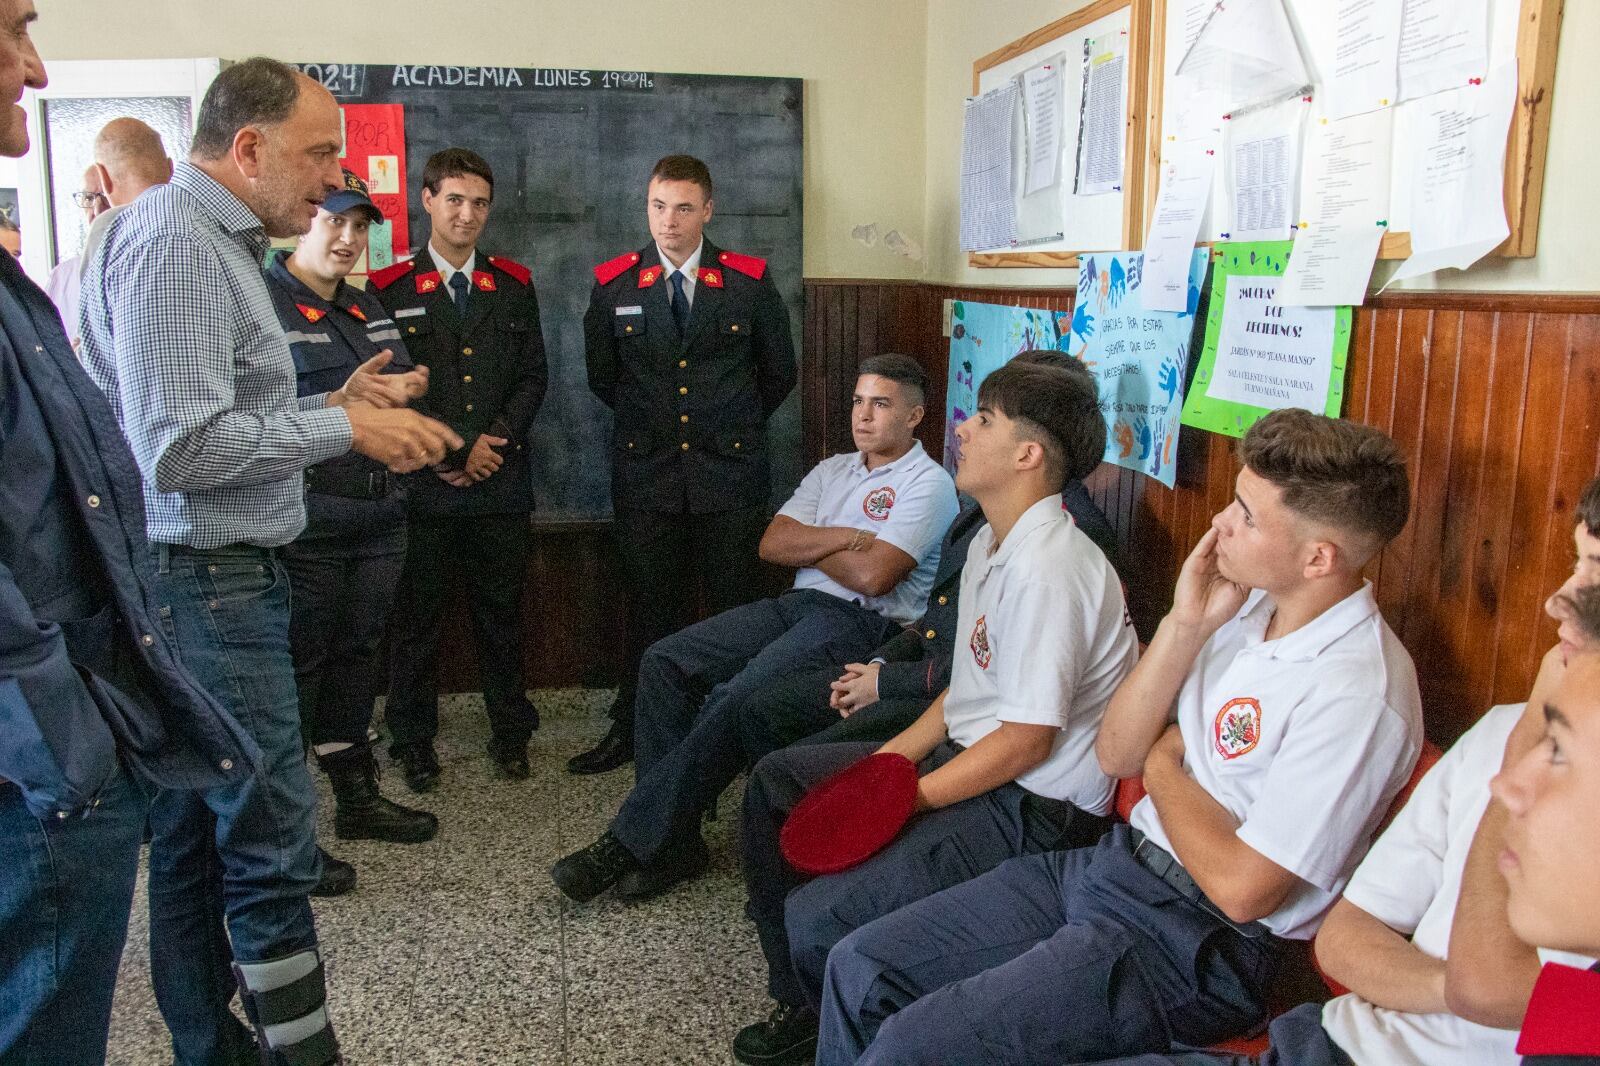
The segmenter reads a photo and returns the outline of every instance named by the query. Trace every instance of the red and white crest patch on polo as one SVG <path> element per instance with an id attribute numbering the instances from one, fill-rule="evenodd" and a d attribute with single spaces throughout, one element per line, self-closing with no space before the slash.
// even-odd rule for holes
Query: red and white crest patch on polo
<path id="1" fill-rule="evenodd" d="M 970 647 L 975 660 L 981 669 L 987 670 L 992 659 L 992 652 L 986 622 L 986 615 L 981 615 L 975 623 L 970 640 Z"/>
<path id="2" fill-rule="evenodd" d="M 1214 740 L 1217 751 L 1225 761 L 1245 755 L 1256 747 L 1261 735 L 1261 706 L 1255 698 L 1245 697 L 1230 700 L 1219 710 L 1214 723 Z"/>
<path id="3" fill-rule="evenodd" d="M 896 494 L 893 486 L 882 486 L 868 492 L 863 501 L 863 510 L 867 517 L 874 521 L 883 521 L 888 518 L 896 499 Z"/>

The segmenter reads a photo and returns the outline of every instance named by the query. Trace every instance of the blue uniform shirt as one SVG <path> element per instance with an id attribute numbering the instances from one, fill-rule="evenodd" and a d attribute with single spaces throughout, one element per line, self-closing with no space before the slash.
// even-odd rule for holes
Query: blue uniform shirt
<path id="1" fill-rule="evenodd" d="M 0 257 L 0 776 L 18 786 L 35 816 L 64 815 L 89 805 L 115 771 L 118 749 L 133 770 L 162 787 L 207 787 L 236 780 L 259 762 L 260 752 L 234 719 L 203 691 L 177 660 L 154 598 L 139 472 L 106 400 L 76 361 L 53 305 L 10 256 Z"/>

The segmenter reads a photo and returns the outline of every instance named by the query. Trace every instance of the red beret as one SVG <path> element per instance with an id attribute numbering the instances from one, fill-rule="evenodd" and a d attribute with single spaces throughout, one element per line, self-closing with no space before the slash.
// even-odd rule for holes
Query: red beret
<path id="1" fill-rule="evenodd" d="M 916 765 L 901 754 L 879 752 L 857 762 L 812 788 L 790 813 L 779 835 L 782 855 L 797 871 L 810 876 L 841 872 L 863 862 L 895 838 L 915 810 L 918 777 Z"/>

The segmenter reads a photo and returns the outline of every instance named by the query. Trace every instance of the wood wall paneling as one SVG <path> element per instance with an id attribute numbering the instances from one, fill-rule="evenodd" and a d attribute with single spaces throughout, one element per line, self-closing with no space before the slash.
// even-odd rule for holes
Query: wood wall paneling
<path id="1" fill-rule="evenodd" d="M 1414 507 L 1406 530 L 1370 567 L 1380 606 L 1418 664 L 1431 737 L 1448 744 L 1493 704 L 1525 699 L 1541 656 L 1555 639 L 1542 602 L 1571 569 L 1572 508 L 1583 485 L 1600 469 L 1600 296 L 1418 292 L 1378 296 L 1357 311 L 1346 389 L 1346 417 L 1382 428 L 1400 442 L 1408 457 Z M 835 395 L 833 407 L 806 409 L 823 423 L 807 423 L 807 462 L 848 447 L 848 390 L 854 363 L 880 350 L 902 350 L 919 358 L 935 383 L 921 437 L 932 454 L 941 455 L 948 341 L 942 334 L 943 301 L 957 299 L 1068 310 L 1071 289 L 993 289 L 863 281 L 814 280 L 806 284 L 807 321 L 837 324 L 825 335 L 808 328 L 807 336 L 831 347 L 805 355 L 806 389 Z M 1183 558 L 1230 498 L 1237 468 L 1231 439 L 1187 429 L 1181 439 L 1175 490 L 1119 468 L 1101 467 L 1088 485 L 1117 531 L 1135 624 L 1148 636 L 1170 601 L 1171 586 Z M 843 376 L 813 382 L 822 372 Z"/>

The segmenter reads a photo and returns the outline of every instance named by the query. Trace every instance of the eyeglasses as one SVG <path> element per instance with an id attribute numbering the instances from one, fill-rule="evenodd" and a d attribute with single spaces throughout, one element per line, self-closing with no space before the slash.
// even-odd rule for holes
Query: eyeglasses
<path id="1" fill-rule="evenodd" d="M 72 194 L 73 202 L 82 209 L 87 209 L 101 202 L 108 202 L 104 194 L 97 191 L 77 191 Z"/>

